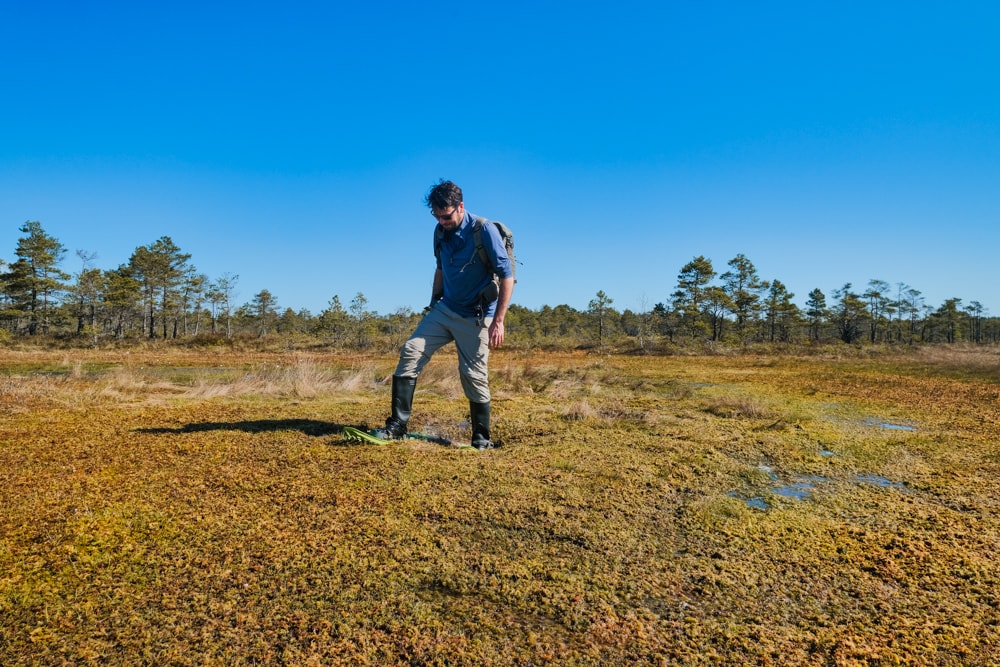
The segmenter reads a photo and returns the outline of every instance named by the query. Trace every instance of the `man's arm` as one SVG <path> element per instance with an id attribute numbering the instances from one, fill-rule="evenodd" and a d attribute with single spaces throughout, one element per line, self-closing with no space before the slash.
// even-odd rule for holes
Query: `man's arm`
<path id="1" fill-rule="evenodd" d="M 499 294 L 492 323 L 489 328 L 489 344 L 491 348 L 498 348 L 502 346 L 505 332 L 504 321 L 506 313 L 512 297 L 514 282 L 514 278 L 510 277 L 500 281 L 499 286 Z"/>
<path id="2" fill-rule="evenodd" d="M 439 300 L 443 297 L 443 275 L 442 271 L 439 267 L 435 271 L 432 283 L 432 297 L 429 305 L 425 310 L 425 312 L 430 310 L 435 304 Z"/>

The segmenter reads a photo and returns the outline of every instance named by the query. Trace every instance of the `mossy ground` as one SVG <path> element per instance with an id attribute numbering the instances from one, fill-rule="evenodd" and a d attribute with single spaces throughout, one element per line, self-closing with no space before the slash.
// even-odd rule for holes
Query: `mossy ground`
<path id="1" fill-rule="evenodd" d="M 492 361 L 496 450 L 471 453 L 408 440 L 383 447 L 348 444 L 338 435 L 342 426 L 381 422 L 387 409 L 392 359 L 311 355 L 176 354 L 3 353 L 0 363 L 0 664 L 300 665 L 369 664 L 991 665 L 1000 662 L 1000 363 L 984 353 L 871 358 L 711 357 L 632 357 L 495 353 Z M 461 436 L 468 409 L 447 353 L 435 359 L 418 386 L 413 428 Z"/>

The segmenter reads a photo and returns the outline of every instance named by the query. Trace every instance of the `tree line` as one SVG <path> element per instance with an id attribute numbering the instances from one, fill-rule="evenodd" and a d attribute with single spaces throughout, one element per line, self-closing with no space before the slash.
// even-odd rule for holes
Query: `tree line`
<path id="1" fill-rule="evenodd" d="M 186 254 L 167 236 L 135 249 L 128 261 L 109 271 L 92 266 L 95 256 L 78 249 L 79 270 L 73 275 L 62 269 L 68 250 L 35 220 L 22 224 L 13 261 L 0 260 L 0 341 L 43 336 L 90 342 L 160 339 L 169 340 L 294 337 L 340 347 L 398 346 L 421 316 L 407 308 L 381 315 L 370 310 L 364 294 L 358 292 L 346 307 L 337 294 L 319 314 L 280 308 L 276 298 L 266 288 L 241 305 L 234 302 L 239 276 L 228 272 L 213 279 L 197 271 Z M 680 269 L 671 297 L 639 312 L 615 310 L 612 297 L 600 290 L 583 311 L 563 305 L 532 310 L 513 304 L 507 313 L 507 333 L 513 345 L 569 348 L 592 347 L 654 351 L 697 343 L 730 345 L 844 343 L 873 344 L 997 343 L 1000 338 L 1000 319 L 990 316 L 979 302 L 952 298 L 935 307 L 925 303 L 920 291 L 908 285 L 872 279 L 863 289 L 847 283 L 826 295 L 819 287 L 810 291 L 802 309 L 780 279 L 762 280 L 750 259 L 739 254 L 720 275 L 709 259 L 699 255 Z"/>

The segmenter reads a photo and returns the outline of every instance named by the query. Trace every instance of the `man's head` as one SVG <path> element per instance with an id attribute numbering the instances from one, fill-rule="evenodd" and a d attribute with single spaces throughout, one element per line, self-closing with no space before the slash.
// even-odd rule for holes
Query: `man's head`
<path id="1" fill-rule="evenodd" d="M 425 198 L 425 202 L 431 210 L 432 214 L 444 230 L 451 231 L 455 229 L 460 225 L 465 213 L 462 192 L 461 188 L 451 181 L 440 180 L 430 191 Z"/>

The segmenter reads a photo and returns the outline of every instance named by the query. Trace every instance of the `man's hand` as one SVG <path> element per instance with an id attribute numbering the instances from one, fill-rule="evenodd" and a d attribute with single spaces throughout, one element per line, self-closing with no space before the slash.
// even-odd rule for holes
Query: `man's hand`
<path id="1" fill-rule="evenodd" d="M 502 346 L 504 339 L 505 330 L 504 325 L 504 320 L 510 301 L 513 290 L 514 282 L 513 278 L 505 278 L 499 282 L 499 294 L 493 319 L 489 327 L 489 348 L 498 348 Z"/>
<path id="2" fill-rule="evenodd" d="M 502 346 L 504 338 L 505 329 L 503 321 L 494 319 L 489 326 L 489 348 L 498 348 Z"/>

